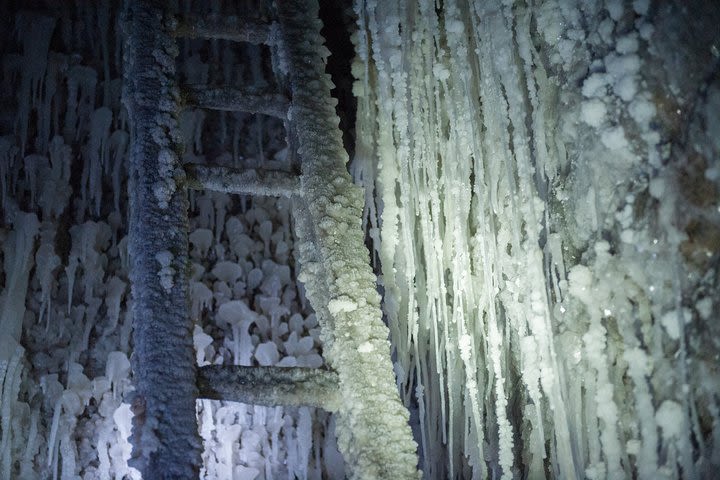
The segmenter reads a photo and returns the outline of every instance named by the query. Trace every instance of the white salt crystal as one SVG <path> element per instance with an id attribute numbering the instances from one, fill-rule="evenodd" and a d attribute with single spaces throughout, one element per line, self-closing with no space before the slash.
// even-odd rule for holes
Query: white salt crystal
<path id="1" fill-rule="evenodd" d="M 586 97 L 603 97 L 606 93 L 607 78 L 606 78 L 605 74 L 599 73 L 594 73 L 587 77 L 583 83 L 582 90 L 582 94 Z"/>
<path id="2" fill-rule="evenodd" d="M 623 5 L 622 0 L 607 0 L 606 7 L 612 19 L 617 22 L 621 19 L 624 12 L 624 8 Z"/>
<path id="3" fill-rule="evenodd" d="M 255 357 L 258 362 L 261 366 L 270 366 L 274 365 L 278 362 L 279 358 L 279 353 L 277 347 L 273 341 L 267 341 L 257 346 L 255 353 Z"/>
<path id="4" fill-rule="evenodd" d="M 621 233 L 620 237 L 622 242 L 629 244 L 633 244 L 635 236 L 635 232 L 631 229 L 626 229 L 621 232 Z"/>
<path id="5" fill-rule="evenodd" d="M 662 199 L 665 194 L 666 188 L 666 180 L 662 177 L 656 177 L 651 180 L 649 184 L 649 188 L 648 189 L 651 196 L 659 200 Z"/>
<path id="6" fill-rule="evenodd" d="M 433 73 L 435 77 L 438 81 L 443 81 L 447 80 L 450 76 L 450 73 L 448 69 L 443 65 L 438 63 L 433 66 Z"/>
<path id="7" fill-rule="evenodd" d="M 339 297 L 331 300 L 328 304 L 328 309 L 333 316 L 341 312 L 351 312 L 357 309 L 358 306 L 357 303 L 348 297 Z"/>
<path id="8" fill-rule="evenodd" d="M 212 270 L 212 274 L 217 278 L 225 282 L 229 285 L 233 285 L 242 277 L 243 273 L 242 267 L 237 262 L 224 261 L 216 263 Z"/>
<path id="9" fill-rule="evenodd" d="M 678 439 L 682 436 L 685 430 L 685 416 L 681 405 L 671 400 L 664 400 L 656 412 L 655 416 L 657 424 L 661 429 L 663 438 L 666 442 Z"/>
<path id="10" fill-rule="evenodd" d="M 638 90 L 637 81 L 637 76 L 633 75 L 626 75 L 616 80 L 613 85 L 613 89 L 614 93 L 618 95 L 623 101 L 628 102 L 632 101 L 636 94 Z"/>
<path id="11" fill-rule="evenodd" d="M 196 353 L 196 360 L 198 366 L 202 366 L 206 365 L 210 363 L 206 358 L 206 348 L 212 344 L 213 340 L 211 336 L 206 334 L 199 325 L 195 325 L 193 332 L 193 341 Z"/>
<path id="12" fill-rule="evenodd" d="M 636 35 L 627 35 L 618 39 L 616 45 L 616 51 L 621 54 L 635 53 L 638 49 L 638 41 Z"/>
<path id="13" fill-rule="evenodd" d="M 599 99 L 593 98 L 582 103 L 581 108 L 581 118 L 584 122 L 593 127 L 600 127 L 604 121 L 607 110 L 603 101 Z"/>
<path id="14" fill-rule="evenodd" d="M 653 25 L 648 22 L 644 22 L 640 25 L 639 29 L 640 35 L 644 40 L 650 40 L 653 34 L 655 29 Z"/>
<path id="15" fill-rule="evenodd" d="M 654 116 L 656 112 L 656 108 L 653 103 L 644 98 L 637 97 L 629 104 L 628 110 L 633 119 L 641 126 L 645 126 Z"/>
<path id="16" fill-rule="evenodd" d="M 123 352 L 117 351 L 109 352 L 106 364 L 105 375 L 111 383 L 113 392 L 113 398 L 117 398 L 118 388 L 118 383 L 128 378 L 131 366 L 126 354 Z"/>
<path id="17" fill-rule="evenodd" d="M 289 318 L 288 323 L 290 330 L 299 334 L 302 333 L 304 325 L 304 321 L 303 317 L 299 313 L 295 313 Z"/>
<path id="18" fill-rule="evenodd" d="M 649 0 L 633 0 L 632 4 L 635 11 L 638 15 L 646 15 L 648 11 L 649 7 Z"/>
<path id="19" fill-rule="evenodd" d="M 293 367 L 297 366 L 297 361 L 296 357 L 292 356 L 284 356 L 276 365 L 276 366 L 281 367 Z"/>
<path id="20" fill-rule="evenodd" d="M 232 470 L 233 471 L 232 478 L 239 480 L 253 480 L 260 475 L 261 471 L 256 468 L 239 465 L 235 465 Z"/>
<path id="21" fill-rule="evenodd" d="M 173 260 L 173 256 L 171 252 L 167 251 L 161 251 L 155 254 L 155 258 L 161 266 L 161 268 L 158 273 L 160 279 L 160 283 L 166 292 L 170 292 L 174 286 L 173 277 L 176 270 L 169 266 Z"/>
<path id="22" fill-rule="evenodd" d="M 712 313 L 712 309 L 713 303 L 711 297 L 706 297 L 696 302 L 696 309 L 703 320 L 709 320 Z"/>
<path id="23" fill-rule="evenodd" d="M 607 18 L 599 24 L 597 29 L 598 33 L 601 38 L 606 44 L 610 44 L 612 41 L 612 33 L 615 27 L 615 25 L 612 19 Z"/>
<path id="24" fill-rule="evenodd" d="M 191 251 L 191 256 L 196 259 L 204 258 L 207 254 L 213 241 L 213 234 L 211 230 L 203 228 L 199 228 L 189 234 L 189 242 L 192 246 Z"/>
<path id="25" fill-rule="evenodd" d="M 606 147 L 611 150 L 624 150 L 628 148 L 629 144 L 625 136 L 625 133 L 623 128 L 619 126 L 610 128 L 603 131 L 601 135 L 601 140 Z"/>
<path id="26" fill-rule="evenodd" d="M 261 283 L 263 279 L 263 271 L 257 268 L 253 268 L 248 274 L 247 279 L 247 288 L 250 290 L 257 288 Z"/>
<path id="27" fill-rule="evenodd" d="M 314 368 L 320 368 L 324 363 L 322 358 L 319 354 L 315 353 L 309 353 L 311 354 L 303 355 L 297 358 L 297 366 L 301 367 Z"/>

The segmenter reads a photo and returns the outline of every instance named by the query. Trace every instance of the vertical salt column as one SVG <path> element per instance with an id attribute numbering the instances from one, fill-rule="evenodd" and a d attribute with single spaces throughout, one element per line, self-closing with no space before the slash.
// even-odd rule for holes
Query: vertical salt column
<path id="1" fill-rule="evenodd" d="M 201 443 L 197 430 L 195 404 L 197 396 L 195 358 L 193 348 L 192 323 L 189 317 L 187 263 L 188 199 L 184 188 L 185 176 L 179 160 L 183 149 L 178 123 L 178 93 L 175 83 L 175 58 L 178 49 L 172 37 L 173 21 L 159 1 L 127 0 L 124 21 L 126 38 L 123 100 L 129 115 L 131 127 L 131 141 L 129 169 L 129 250 L 133 303 L 134 350 L 132 358 L 133 375 L 136 391 L 132 406 L 134 415 L 131 442 L 133 446 L 132 466 L 138 468 L 146 479 L 197 479 L 199 474 Z"/>

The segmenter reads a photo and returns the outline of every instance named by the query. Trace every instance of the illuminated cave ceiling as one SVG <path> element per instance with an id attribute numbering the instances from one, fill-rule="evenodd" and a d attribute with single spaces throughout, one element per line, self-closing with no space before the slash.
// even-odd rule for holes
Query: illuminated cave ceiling
<path id="1" fill-rule="evenodd" d="M 384 300 L 399 391 L 409 410 L 425 478 L 710 478 L 720 463 L 718 343 L 720 220 L 720 72 L 720 10 L 713 2 L 591 1 L 357 1 L 346 13 L 325 13 L 335 33 L 353 29 L 355 83 L 336 75 L 353 176 L 366 190 L 366 226 Z M 0 176 L 3 256 L 0 304 L 0 478 L 139 478 L 128 466 L 132 343 L 126 231 L 128 120 L 121 103 L 123 37 L 118 25 L 119 2 L 80 2 L 72 7 L 38 1 L 23 6 L 1 1 Z M 317 321 L 296 278 L 289 201 L 198 192 L 191 195 L 191 306 L 198 363 L 321 367 L 324 363 Z M 335 418 L 323 410 L 306 407 L 263 407 L 201 399 L 197 416 L 203 443 L 201 478 L 341 478 L 354 467 L 344 464 L 334 437 Z M 291 160 L 281 123 L 268 117 L 187 109 L 180 116 L 186 162 L 283 169 Z M 178 71 L 183 82 L 268 87 L 272 66 L 264 47 L 200 40 L 179 40 Z M 234 2 L 217 2 L 201 7 L 183 1 L 181 7 L 235 14 Z M 334 38 L 328 46 L 338 59 L 351 60 Z"/>

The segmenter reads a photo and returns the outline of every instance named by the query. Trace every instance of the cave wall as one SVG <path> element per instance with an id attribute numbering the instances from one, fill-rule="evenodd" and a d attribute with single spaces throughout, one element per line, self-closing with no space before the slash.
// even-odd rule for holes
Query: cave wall
<path id="1" fill-rule="evenodd" d="M 718 7 L 711 2 L 593 1 L 416 1 L 355 3 L 358 20 L 355 94 L 358 98 L 357 143 L 353 171 L 367 189 L 365 219 L 382 267 L 385 310 L 392 333 L 398 382 L 407 404 L 417 414 L 425 475 L 429 478 L 711 478 L 718 464 L 718 253 L 719 249 L 718 170 Z"/>

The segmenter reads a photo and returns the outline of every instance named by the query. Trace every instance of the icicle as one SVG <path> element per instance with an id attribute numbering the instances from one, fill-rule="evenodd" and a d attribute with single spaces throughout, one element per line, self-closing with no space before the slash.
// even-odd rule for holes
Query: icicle
<path id="1" fill-rule="evenodd" d="M 58 459 L 57 448 L 59 442 L 58 435 L 62 405 L 62 397 L 56 401 L 53 410 L 53 417 L 52 417 L 50 433 L 48 439 L 47 466 L 51 467 L 51 471 L 53 472 L 53 477 L 55 478 L 57 474 L 57 463 Z"/>
<path id="2" fill-rule="evenodd" d="M 50 161 L 50 167 L 42 170 L 41 191 L 38 202 L 42 210 L 42 216 L 44 222 L 60 216 L 68 204 L 72 193 L 72 188 L 69 184 L 71 155 L 71 151 L 70 147 L 64 144 L 61 136 L 55 136 L 50 143 L 49 147 Z"/>
<path id="3" fill-rule="evenodd" d="M 196 197 L 197 209 L 199 210 L 199 214 L 197 218 L 198 223 L 197 225 L 202 229 L 214 229 L 214 218 L 215 218 L 211 195 L 206 192 L 204 192 Z"/>
<path id="4" fill-rule="evenodd" d="M 628 372 L 635 386 L 636 410 L 640 427 L 642 441 L 638 449 L 637 460 L 639 478 L 656 478 L 658 461 L 657 450 L 658 437 L 657 432 L 657 426 L 654 416 L 655 410 L 652 403 L 652 399 L 647 381 L 652 369 L 647 355 L 639 348 L 625 351 L 623 357 L 628 365 Z"/>
<path id="5" fill-rule="evenodd" d="M 202 155 L 203 151 L 201 138 L 206 114 L 203 109 L 186 109 L 181 112 L 179 120 L 180 128 L 184 138 L 185 144 L 189 146 L 187 154 Z"/>
<path id="6" fill-rule="evenodd" d="M 27 140 L 28 126 L 32 109 L 39 107 L 42 99 L 42 84 L 47 65 L 48 52 L 52 35 L 56 22 L 56 18 L 29 14 L 19 14 L 16 23 L 17 33 L 23 46 L 22 82 L 17 95 L 18 104 L 17 127 L 20 137 L 20 155 L 24 157 Z M 49 109 L 40 108 L 38 112 L 38 121 L 41 125 L 46 122 L 45 118 L 50 115 Z"/>
<path id="7" fill-rule="evenodd" d="M 82 198 L 94 203 L 94 214 L 99 216 L 102 198 L 102 175 L 103 169 L 107 170 L 107 160 L 109 149 L 109 131 L 112 121 L 112 111 L 107 107 L 101 107 L 93 112 L 90 117 L 90 135 L 85 154 L 82 178 Z"/>
<path id="8" fill-rule="evenodd" d="M 130 372 L 130 363 L 127 356 L 124 352 L 115 351 L 108 354 L 106 364 L 105 375 L 110 382 L 111 382 L 112 388 L 113 399 L 118 400 L 119 383 L 127 379 Z"/>
<path id="9" fill-rule="evenodd" d="M 20 382 L 23 368 L 21 363 L 24 356 L 25 349 L 10 335 L 5 335 L 3 331 L 0 335 L 0 424 L 1 431 L 0 442 L 0 473 L 6 478 L 11 478 L 10 473 L 13 467 L 12 451 L 14 447 L 13 437 L 18 437 L 20 432 L 10 426 L 15 413 L 18 396 L 20 392 Z"/>
<path id="10" fill-rule="evenodd" d="M 45 316 L 49 329 L 51 306 L 51 289 L 55 280 L 54 277 L 55 271 L 61 264 L 60 259 L 55 253 L 53 242 L 55 238 L 50 238 L 44 241 L 38 249 L 35 257 L 35 261 L 37 265 L 36 275 L 39 280 L 41 291 L 41 305 L 38 321 L 40 324 Z"/>
<path id="11" fill-rule="evenodd" d="M 64 268 L 67 280 L 67 312 L 69 316 L 71 310 L 73 297 L 75 280 L 76 276 L 76 271 L 79 265 L 80 265 L 78 256 L 72 252 L 71 253 L 68 261 L 68 265 Z"/>
<path id="12" fill-rule="evenodd" d="M 105 304 L 107 309 L 107 315 L 109 323 L 104 332 L 105 335 L 112 334 L 115 330 L 117 326 L 121 310 L 121 303 L 126 290 L 127 284 L 116 276 L 113 276 L 106 284 Z"/>
<path id="13" fill-rule="evenodd" d="M 32 206 L 37 205 L 36 200 L 37 193 L 39 192 L 38 182 L 41 174 L 46 174 L 49 166 L 49 163 L 47 158 L 41 155 L 31 154 L 24 158 L 24 166 L 25 178 L 30 191 L 30 202 Z"/>
<path id="14" fill-rule="evenodd" d="M 25 302 L 28 284 L 28 277 L 33 265 L 34 242 L 39 230 L 39 223 L 35 214 L 19 212 L 13 221 L 14 228 L 3 245 L 4 255 L 4 270 L 6 275 L 5 288 L 0 299 L 0 335 L 8 337 L 16 342 L 20 342 L 22 324 L 25 311 Z M 10 355 L 12 350 L 0 352 L 0 357 L 4 357 L 3 353 Z"/>
<path id="15" fill-rule="evenodd" d="M 94 109 L 95 88 L 97 81 L 97 76 L 96 71 L 92 68 L 80 65 L 76 65 L 71 67 L 67 74 L 68 95 L 67 100 L 67 107 L 65 116 L 63 134 L 66 141 L 70 143 L 80 138 L 81 132 L 85 131 L 86 125 Z"/>
<path id="16" fill-rule="evenodd" d="M 111 86 L 109 48 L 108 36 L 110 21 L 110 0 L 102 0 L 99 4 L 97 10 L 98 31 L 100 32 L 100 42 L 102 54 L 103 68 L 103 106 L 110 107 Z"/>
<path id="17" fill-rule="evenodd" d="M 51 51 L 47 65 L 47 72 L 45 78 L 45 90 L 42 100 L 37 108 L 38 116 L 38 130 L 35 145 L 39 153 L 47 155 L 48 143 L 51 133 L 51 119 L 57 119 L 58 112 L 58 108 L 53 109 L 53 101 L 58 101 L 55 97 L 58 87 L 62 81 L 61 75 L 67 67 L 67 60 L 65 56 Z M 55 125 L 57 128 L 57 121 Z"/>
<path id="18" fill-rule="evenodd" d="M 110 155 L 112 156 L 112 167 L 111 171 L 113 194 L 113 204 L 116 212 L 120 212 L 120 200 L 122 192 L 121 183 L 121 175 L 126 172 L 125 165 L 126 159 L 126 155 L 129 139 L 128 133 L 123 130 L 117 130 L 110 135 L 109 144 Z"/>
<path id="19" fill-rule="evenodd" d="M 34 473 L 33 469 L 34 465 L 34 459 L 38 452 L 40 441 L 41 440 L 38 434 L 38 427 L 40 412 L 38 409 L 32 411 L 28 436 L 28 439 L 23 456 L 22 462 L 20 468 L 20 478 L 31 478 Z"/>
<path id="20" fill-rule="evenodd" d="M 302 479 L 307 479 L 307 466 L 309 462 L 309 457 L 312 446 L 312 421 L 309 409 L 308 407 L 299 407 L 299 418 L 297 428 L 297 434 L 299 450 L 299 460 L 297 464 L 300 468 L 298 470 L 298 476 Z"/>
<path id="21" fill-rule="evenodd" d="M 215 208 L 215 215 L 214 224 L 215 228 L 214 237 L 216 242 L 221 242 L 222 235 L 225 224 L 225 218 L 228 208 L 231 204 L 231 200 L 230 196 L 219 192 L 212 193 L 213 204 Z"/>
<path id="22" fill-rule="evenodd" d="M 2 203 L 0 205 L 4 208 L 6 208 L 8 196 L 15 188 L 15 180 L 11 174 L 15 163 L 15 158 L 19 150 L 16 146 L 14 136 L 2 136 L 0 139 L 0 191 Z"/>

